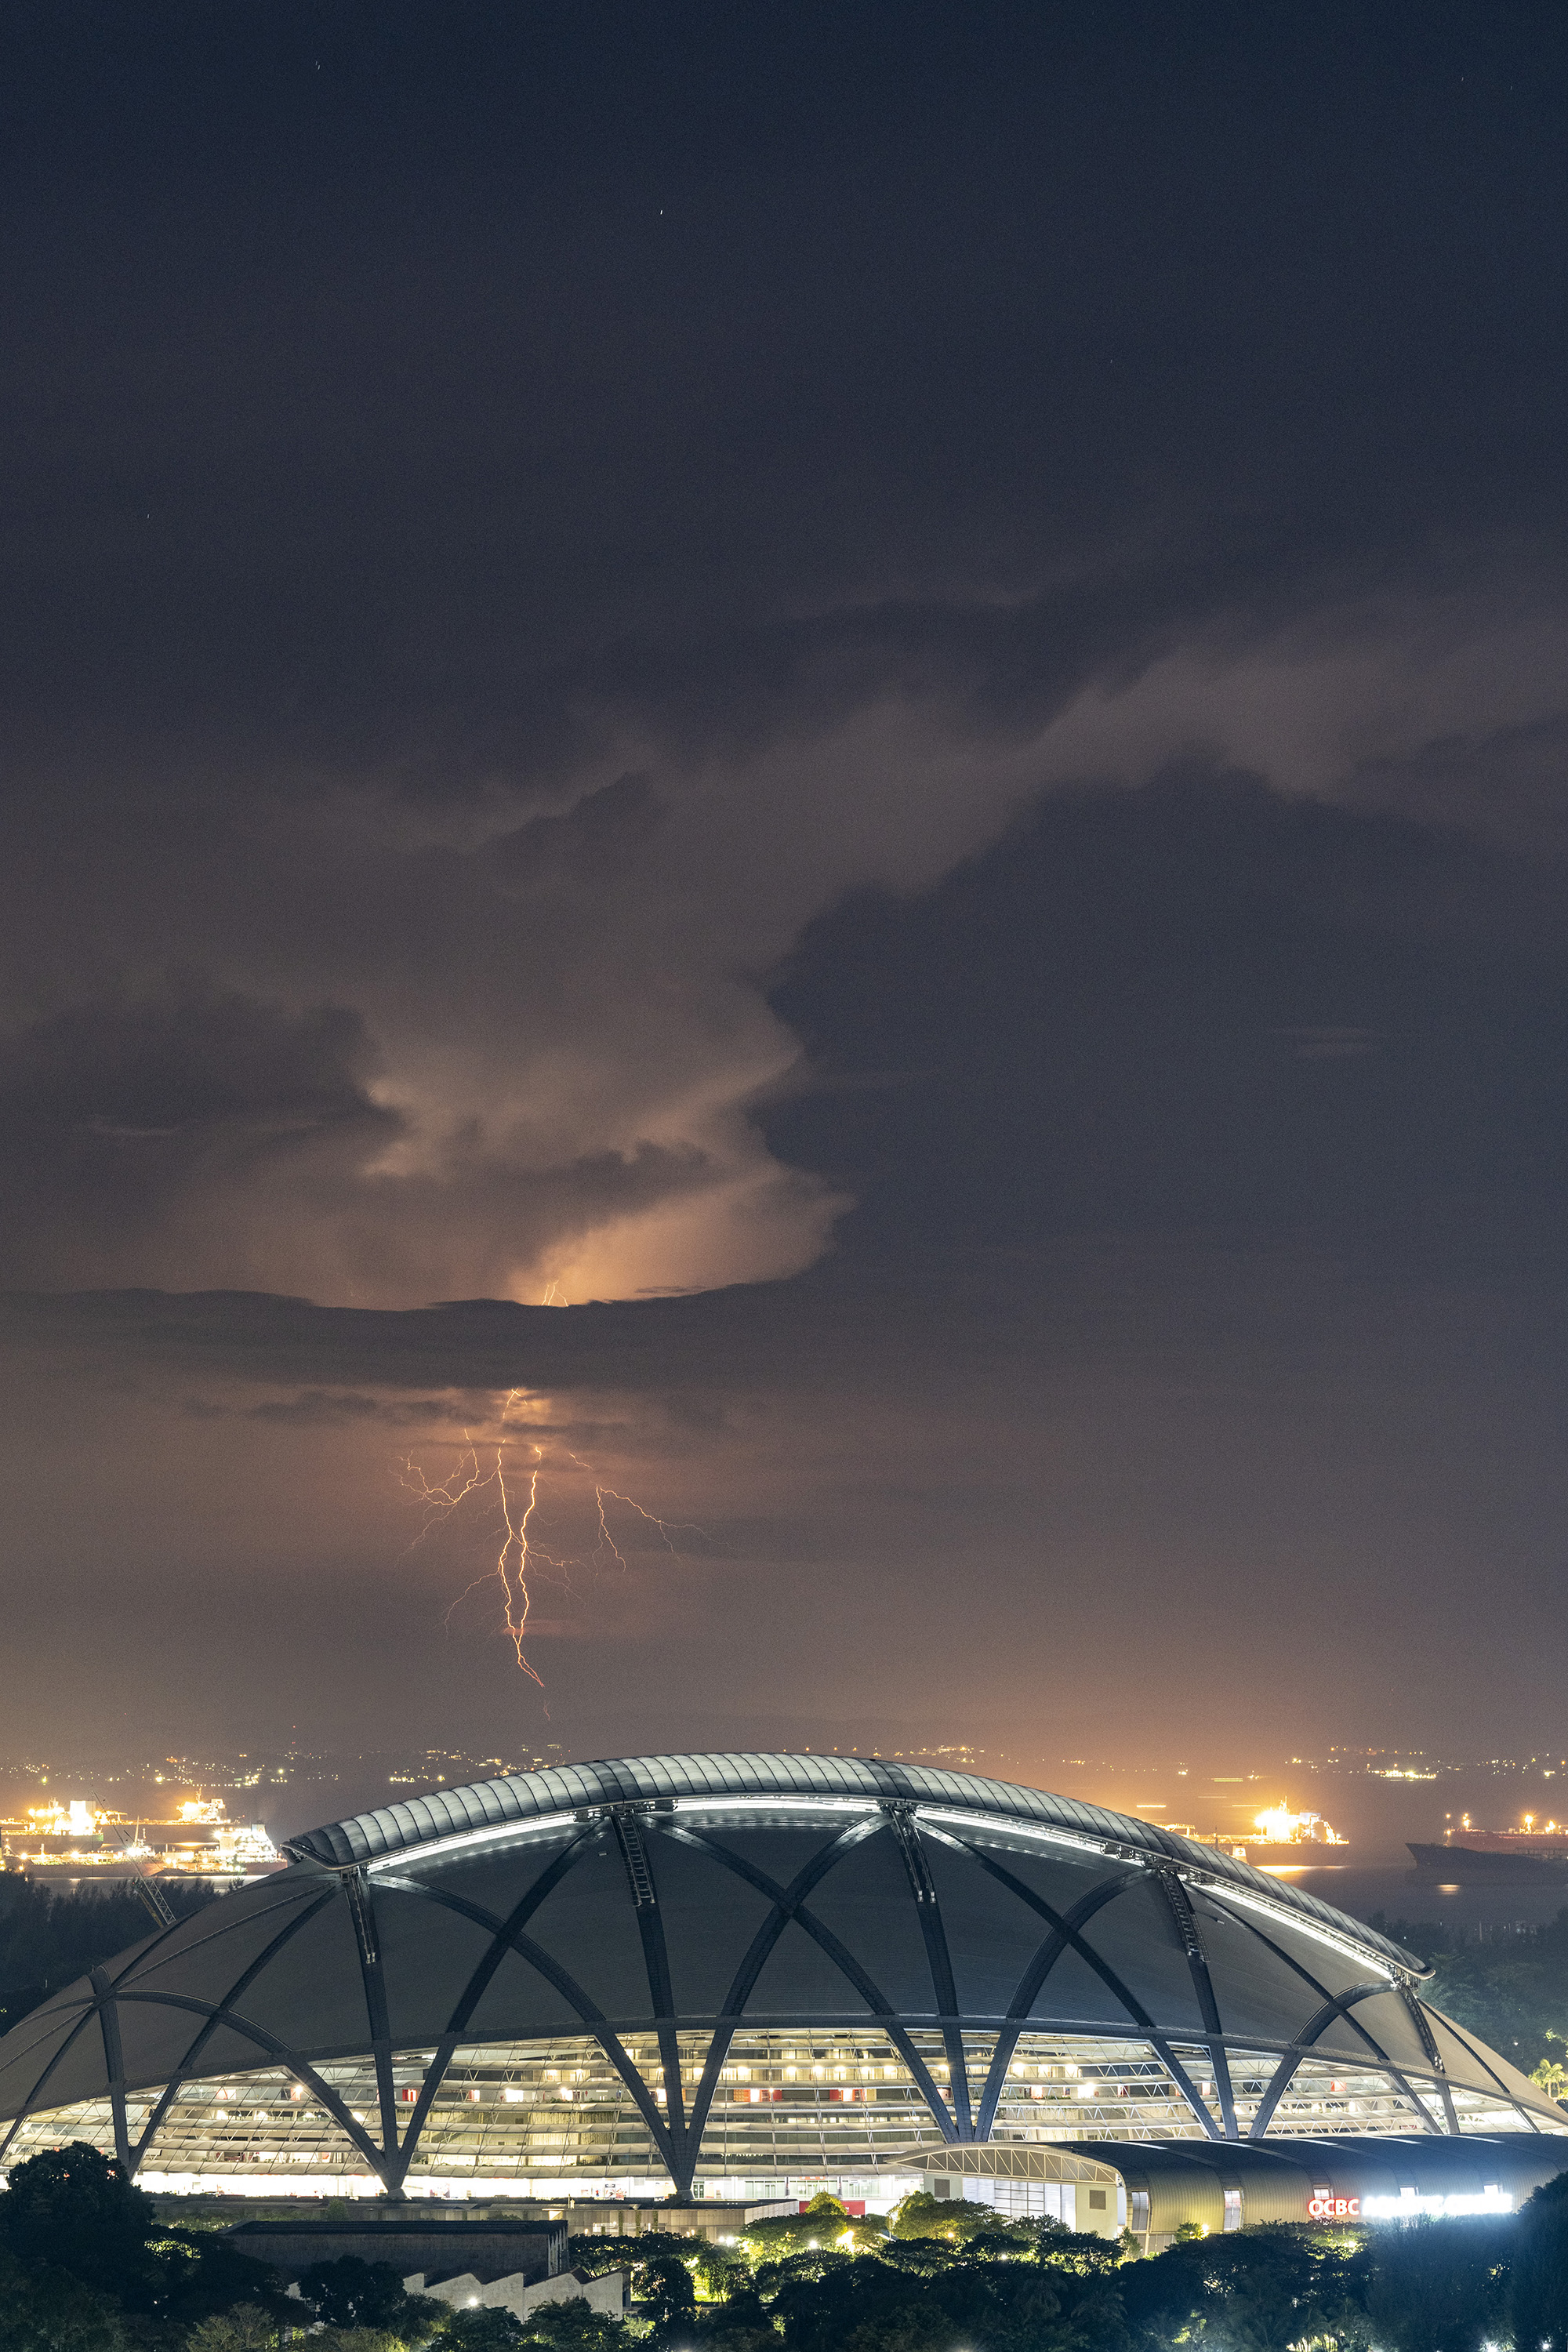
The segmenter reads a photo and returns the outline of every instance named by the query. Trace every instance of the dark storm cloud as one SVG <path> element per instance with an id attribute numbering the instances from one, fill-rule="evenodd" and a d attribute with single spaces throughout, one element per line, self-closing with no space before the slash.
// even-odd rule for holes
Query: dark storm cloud
<path id="1" fill-rule="evenodd" d="M 272 13 L 266 27 L 188 16 L 19 44 L 10 176 L 29 235 L 12 246 L 14 546 L 6 646 L 23 739 L 100 740 L 299 781 L 319 764 L 438 796 L 571 777 L 614 709 L 688 741 L 742 740 L 947 675 L 987 707 L 1039 712 L 1055 690 L 1215 610 L 1285 614 L 1370 557 L 1380 579 L 1476 584 L 1477 538 L 1545 557 L 1561 492 L 1551 396 L 1561 328 L 1552 116 L 1560 45 L 1461 11 L 1406 38 L 1389 18 L 1186 26 L 1138 8 L 1080 28 L 1029 8 L 756 22 L 699 9 L 572 30 L 544 12 L 462 10 L 455 43 L 416 10 Z"/>
<path id="2" fill-rule="evenodd" d="M 190 1395 L 180 1399 L 179 1412 L 200 1422 L 239 1416 L 276 1428 L 303 1430 L 363 1429 L 373 1423 L 401 1432 L 455 1432 L 480 1443 L 491 1443 L 500 1426 L 495 1392 L 472 1391 L 463 1396 L 371 1395 L 351 1390 L 314 1388 L 248 1403 L 217 1402 Z M 623 1424 L 583 1420 L 547 1420 L 535 1416 L 528 1423 L 530 1437 L 599 1445 L 616 1443 L 626 1434 Z M 232 1383 L 233 1370 L 216 1349 L 217 1379 Z M 375 1351 L 364 1349 L 363 1360 L 374 1369 Z"/>
<path id="3" fill-rule="evenodd" d="M 358 1013 L 332 1006 L 294 1015 L 279 1006 L 193 987 L 163 998 L 79 1004 L 16 1033 L 0 1052 L 0 1198 L 5 1232 L 0 1258 L 11 1273 L 72 1284 L 180 1263 L 191 1273 L 265 1265 L 289 1232 L 315 1231 L 325 1284 L 406 1280 L 420 1258 L 425 1229 L 444 1213 L 484 1230 L 539 1235 L 701 1189 L 711 1178 L 697 1153 L 669 1153 L 649 1144 L 557 1167 L 520 1167 L 475 1129 L 454 1135 L 439 1166 L 390 1186 L 378 1169 L 405 1134 L 405 1121 L 366 1091 L 377 1061 Z"/>
<path id="4" fill-rule="evenodd" d="M 1490 840 L 1535 852 L 1554 866 L 1568 845 L 1568 717 L 1555 714 L 1529 723 L 1503 726 L 1477 736 L 1446 731 L 1405 755 L 1369 761 L 1356 782 L 1364 797 L 1415 819 L 1450 823 Z"/>
<path id="5" fill-rule="evenodd" d="M 1050 785 L 1142 781 L 1194 751 L 1300 790 L 1555 838 L 1547 811 L 1563 709 L 1560 24 L 1469 9 L 1193 18 L 1131 5 L 1092 22 L 998 2 L 977 8 L 756 14 L 385 9 L 14 16 L 8 33 L 0 762 L 7 878 L 0 979 L 18 1040 L 95 1005 L 154 999 L 175 973 L 296 1026 L 330 1004 L 359 1028 L 343 1110 L 280 1142 L 73 1134 L 60 1202 L 92 1195 L 79 1230 L 32 1226 L 16 1279 L 250 1284 L 397 1306 L 452 1293 L 626 1297 L 797 1271 L 823 1252 L 841 1202 L 768 1151 L 754 1111 L 797 1055 L 756 981 L 846 890 L 926 888 Z M 21 1125 L 11 1187 L 47 1197 L 55 1164 Z M 110 1226 L 93 1150 L 127 1161 Z"/>
<path id="6" fill-rule="evenodd" d="M 853 1357 L 865 1370 L 931 1317 L 933 1353 L 973 1323 L 1022 1351 L 1056 1349 L 1045 1330 L 1011 1326 L 999 1293 L 1016 1287 L 1040 1307 L 1078 1294 L 1077 1248 L 1122 1246 L 1144 1280 L 1188 1295 L 1186 1274 L 1158 1275 L 1162 1254 L 1335 1266 L 1349 1287 L 1445 1284 L 1520 1299 L 1568 1273 L 1560 1203 L 1568 1176 L 1568 954 L 1553 914 L 1562 883 L 1516 850 L 1485 849 L 1455 830 L 1283 797 L 1254 777 L 1190 766 L 1137 791 L 1047 794 L 992 847 L 922 894 L 861 893 L 808 928 L 770 993 L 805 1048 L 805 1076 L 758 1109 L 773 1150 L 855 1202 L 827 1268 L 791 1286 L 555 1310 L 483 1300 L 396 1315 L 237 1294 L 12 1299 L 12 1328 L 174 1362 L 209 1352 L 216 1370 L 254 1380 L 471 1388 L 748 1390 L 811 1380 L 813 1363 Z M 373 1410 L 363 1395 L 331 1410 Z"/>
<path id="7" fill-rule="evenodd" d="M 498 837 L 490 846 L 498 877 L 521 889 L 546 887 L 568 877 L 592 887 L 601 884 L 608 874 L 625 870 L 648 839 L 659 820 L 660 807 L 647 778 L 630 774 L 585 795 L 563 815 L 536 817 L 513 832 Z"/>
<path id="8" fill-rule="evenodd" d="M 392 1417 L 384 1400 L 348 1391 L 305 1391 L 291 1398 L 269 1400 L 250 1408 L 251 1417 L 280 1426 L 300 1427 L 338 1427 L 358 1425 Z M 452 1409 L 424 1399 L 407 1409 L 418 1416 L 418 1426 L 458 1419 Z"/>
<path id="9" fill-rule="evenodd" d="M 921 1083 L 802 1094 L 768 1112 L 769 1138 L 784 1159 L 816 1166 L 860 1202 L 839 1244 L 910 1260 L 952 1244 L 1012 1247 L 1090 1231 L 1328 1251 L 1370 1277 L 1421 1275 L 1524 1286 L 1568 1273 L 1561 1205 L 1568 1184 L 1568 960 L 1561 918 L 1564 875 L 1449 829 L 1281 798 L 1254 778 L 1188 769 L 1134 793 L 1056 795 L 932 891 L 913 901 L 865 893 L 810 928 L 773 998 L 823 1071 L 928 1070 Z"/>
<path id="10" fill-rule="evenodd" d="M 333 1307 L 263 1294 L 137 1292 L 6 1295 L 0 1307 L 10 1344 L 57 1351 L 68 1361 L 78 1349 L 103 1363 L 125 1360 L 171 1369 L 208 1363 L 216 1378 L 267 1382 L 374 1381 L 393 1388 L 446 1384 L 495 1391 L 516 1387 L 558 1394 L 578 1389 L 651 1389 L 764 1378 L 765 1357 L 778 1337 L 757 1323 L 759 1295 L 768 1321 L 773 1296 L 738 1286 L 702 1298 L 554 1309 L 489 1299 L 403 1312 Z"/>
<path id="11" fill-rule="evenodd" d="M 545 12 L 463 10 L 452 42 L 419 10 L 271 13 L 267 26 L 186 15 L 22 45 L 13 68 L 12 187 L 30 206 L 14 271 L 18 524 L 38 551 L 5 634 L 25 708 L 53 728 L 60 695 L 106 724 L 268 733 L 299 756 L 407 764 L 411 780 L 469 789 L 498 764 L 549 775 L 580 740 L 582 702 L 623 693 L 754 730 L 756 687 L 813 647 L 805 614 L 847 613 L 843 657 L 855 664 L 858 612 L 902 601 L 913 642 L 973 637 L 965 592 L 1025 593 L 1079 568 L 1180 616 L 1237 590 L 1266 601 L 1356 551 L 1433 570 L 1434 542 L 1522 529 L 1541 547 L 1561 493 L 1550 385 L 1558 354 L 1561 37 L 1549 12 L 1430 11 L 1419 32 L 1390 14 L 1330 10 L 1294 26 L 1221 10 L 1203 25 L 1131 7 L 1081 26 L 1034 8 L 773 19 L 689 9 L 572 29 Z M 1037 650 L 1005 629 L 994 662 L 1005 693 L 1010 656 Z"/>
<path id="12" fill-rule="evenodd" d="M 193 986 L 162 1000 L 78 1005 L 14 1034 L 0 1053 L 0 1115 L 8 1139 L 6 1217 L 23 1264 L 40 1248 L 41 1233 L 60 1219 L 78 1228 L 101 1223 L 131 1229 L 162 1218 L 179 1196 L 204 1181 L 247 1182 L 281 1155 L 362 1157 L 390 1143 L 400 1129 L 396 1116 L 378 1109 L 364 1088 L 375 1061 L 358 1014 L 339 1007 L 301 1013 Z"/>

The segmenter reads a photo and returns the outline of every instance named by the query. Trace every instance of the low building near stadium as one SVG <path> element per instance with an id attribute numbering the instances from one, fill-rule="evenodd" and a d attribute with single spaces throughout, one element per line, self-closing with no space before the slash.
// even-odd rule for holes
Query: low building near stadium
<path id="1" fill-rule="evenodd" d="M 990 2205 L 1005 2218 L 1054 2217 L 1076 2230 L 1114 2237 L 1130 2231 L 1142 2252 L 1160 2251 L 1184 2224 L 1219 2234 L 1260 2222 L 1347 2226 L 1512 2214 L 1535 2189 L 1568 2169 L 1568 2150 L 1558 2133 L 1493 2135 L 1423 2133 L 1410 2135 L 1300 2134 L 1248 2141 L 1083 2142 L 1068 2148 L 1035 2148 L 1000 2144 L 932 2151 L 922 2162 L 921 2187 L 935 2198 Z"/>

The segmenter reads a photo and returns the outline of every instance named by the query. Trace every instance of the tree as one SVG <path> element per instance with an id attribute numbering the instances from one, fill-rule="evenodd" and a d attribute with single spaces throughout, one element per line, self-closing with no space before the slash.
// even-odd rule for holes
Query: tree
<path id="1" fill-rule="evenodd" d="M 752 2283 L 752 2266 L 743 2251 L 700 2238 L 689 2242 L 690 2251 L 688 2261 L 701 2298 L 727 2302 L 732 2294 L 750 2289 Z"/>
<path id="2" fill-rule="evenodd" d="M 315 2318 L 333 2329 L 386 2331 L 405 2341 L 421 2341 L 438 2330 L 447 2320 L 447 2307 L 437 2299 L 405 2294 L 399 2273 L 388 2263 L 370 2263 L 351 2255 L 317 2263 L 302 2272 L 298 2282 L 301 2302 Z"/>
<path id="3" fill-rule="evenodd" d="M 1123 2308 L 1134 2342 L 1164 2347 L 1184 2339 L 1198 2326 L 1205 2297 L 1205 2283 L 1200 2244 L 1177 2242 L 1158 2255 L 1125 2265 L 1120 2279 Z"/>
<path id="4" fill-rule="evenodd" d="M 1047 2270 L 1033 2263 L 1012 2260 L 986 2262 L 971 2258 L 959 2262 L 930 2284 L 930 2298 L 950 2319 L 949 2343 L 985 2346 L 987 2352 L 1118 2352 L 1126 2342 L 1121 2306 L 1113 2267 L 1096 2273 Z"/>
<path id="5" fill-rule="evenodd" d="M 729 2283 L 721 2309 L 701 2314 L 697 2341 L 701 2352 L 778 2352 L 779 2337 L 758 2289 L 747 2280 L 745 2284 Z"/>
<path id="6" fill-rule="evenodd" d="M 630 2342 L 630 2331 L 622 2319 L 595 2310 L 581 2297 L 540 2303 L 524 2316 L 520 2342 L 526 2347 L 541 2347 L 547 2352 L 618 2352 Z"/>
<path id="7" fill-rule="evenodd" d="M 843 2249 L 817 2247 L 783 2257 L 777 2261 L 760 2265 L 755 2275 L 757 2289 L 766 2303 L 776 2303 L 784 2292 L 798 2285 L 815 2284 L 853 2269 L 858 2258 Z"/>
<path id="8" fill-rule="evenodd" d="M 1510 2302 L 1514 2341 L 1525 2352 L 1568 2352 L 1568 2175 L 1563 2173 L 1536 2189 L 1520 2210 L 1513 2238 Z"/>
<path id="9" fill-rule="evenodd" d="M 276 2322 L 255 2304 L 246 2303 L 209 2315 L 193 2326 L 186 2338 L 187 2352 L 268 2352 L 279 2335 Z"/>
<path id="10" fill-rule="evenodd" d="M 1044 2225 L 1031 2220 L 1009 2220 L 996 2215 L 991 2227 L 970 2237 L 965 2242 L 965 2252 L 972 2257 L 993 2260 L 1036 2258 L 1047 2232 L 1057 2238 L 1068 2235 L 1055 2221 Z"/>
<path id="11" fill-rule="evenodd" d="M 407 2352 L 403 2337 L 389 2329 L 366 2326 L 339 2327 L 325 2326 L 313 2331 L 309 2338 L 311 2352 Z"/>
<path id="12" fill-rule="evenodd" d="M 0 2352 L 125 2352 L 125 2333 L 111 2302 L 62 2269 L 43 2265 L 26 2267 L 7 2253 L 0 2253 Z"/>
<path id="13" fill-rule="evenodd" d="M 861 2250 L 886 2236 L 889 2225 L 879 2217 L 852 2217 L 838 2199 L 819 2191 L 802 2212 L 766 2218 L 754 2222 L 745 2231 L 743 2243 L 755 2259 L 776 2259 L 818 2248 Z"/>
<path id="14" fill-rule="evenodd" d="M 6 2032 L 55 1990 L 86 1973 L 101 1958 L 148 1940 L 149 1918 L 136 1893 L 120 1885 L 54 1888 L 17 1874 L 0 1874 L 0 2034 Z M 163 1881 L 164 1895 L 179 1918 L 187 1917 L 216 1898 L 211 1885 Z"/>
<path id="15" fill-rule="evenodd" d="M 952 2326 L 929 2301 L 924 2282 L 872 2255 L 854 2257 L 836 2252 L 816 2258 L 822 2267 L 811 2269 L 812 2257 L 800 2257 L 759 2274 L 759 2285 L 782 2327 L 789 2352 L 842 2352 L 851 2342 L 859 2343 L 861 2352 L 952 2352 Z"/>
<path id="16" fill-rule="evenodd" d="M 1344 2348 L 1363 2346 L 1368 2334 L 1363 2301 L 1370 2259 L 1342 2240 L 1291 2224 L 1268 2223 L 1238 2232 L 1177 2243 L 1156 2257 L 1122 2265 L 1116 2282 L 1134 2340 L 1163 2347 L 1203 2333 L 1222 2341 L 1230 2352 L 1286 2352 L 1284 2347 L 1327 2341 Z"/>
<path id="17" fill-rule="evenodd" d="M 133 2307 L 148 2309 L 167 2319 L 187 2326 L 226 2315 L 248 2305 L 259 2312 L 269 2340 L 280 2321 L 298 2317 L 298 2305 L 286 2296 L 281 2281 L 272 2266 L 243 2254 L 225 2238 L 198 2228 L 171 2230 L 148 2249 L 150 2269 L 137 2284 Z"/>
<path id="18" fill-rule="evenodd" d="M 986 2203 L 963 2200 L 940 2200 L 928 2192 L 918 2190 L 906 2197 L 895 2210 L 892 2219 L 892 2235 L 900 2239 L 938 2236 L 950 2240 L 960 2240 L 994 2230 L 998 2221 L 994 2208 Z"/>
<path id="19" fill-rule="evenodd" d="M 585 2276 L 597 2277 L 616 2269 L 631 2270 L 634 2265 L 638 2239 L 582 2233 L 572 2235 L 568 2241 L 568 2262 L 571 2268 Z"/>
<path id="20" fill-rule="evenodd" d="M 938 2236 L 919 2236 L 908 2239 L 890 2238 L 877 2251 L 879 2259 L 889 2268 L 907 2275 L 927 2278 L 940 2274 L 963 2255 L 964 2248 L 960 2239 Z"/>
<path id="21" fill-rule="evenodd" d="M 1561 2105 L 1568 2105 L 1568 2066 L 1550 2058 L 1543 2058 L 1531 2072 L 1530 2079 Z M 1547 2028 L 1543 2037 L 1547 2043 L 1568 2047 L 1568 2036 Z"/>
<path id="22" fill-rule="evenodd" d="M 513 2352 L 521 2340 L 522 2329 L 516 2315 L 498 2305 L 450 2309 L 436 2340 L 440 2352 Z"/>
<path id="23" fill-rule="evenodd" d="M 11 2171 L 7 2191 L 0 2200 L 0 2244 L 26 2267 L 53 2266 L 102 2292 L 121 2294 L 146 2279 L 152 2266 L 147 2242 L 161 2229 L 151 2200 L 130 2183 L 121 2167 L 87 2143 L 78 2141 L 23 2161 Z"/>
<path id="24" fill-rule="evenodd" d="M 252 2303 L 280 2318 L 280 2284 L 271 2268 L 244 2255 L 210 2230 L 173 2227 L 160 2222 L 151 2200 L 129 2183 L 119 2166 L 87 2143 L 76 2142 L 17 2165 L 0 2205 L 0 2243 L 25 2269 L 55 2268 L 114 2298 L 124 2311 L 190 2326 L 244 2303 Z"/>
<path id="25" fill-rule="evenodd" d="M 1515 2221 L 1489 2222 L 1478 2218 L 1446 2221 L 1422 2217 L 1397 2229 L 1380 2232 L 1375 2242 L 1373 2273 L 1367 2291 L 1367 2307 L 1381 2343 L 1395 2352 L 1476 2352 L 1505 2332 L 1509 2263 Z"/>
<path id="26" fill-rule="evenodd" d="M 695 2321 L 695 2286 L 688 2262 L 678 2251 L 663 2248 L 641 2253 L 633 2278 L 640 2301 L 639 2315 L 650 2322 L 656 2343 L 690 2342 Z M 650 2242 L 645 2237 L 638 2244 L 647 2248 Z"/>
<path id="27" fill-rule="evenodd" d="M 951 2352 L 952 2326 L 942 2311 L 923 2303 L 910 2302 L 863 2319 L 841 2340 L 843 2352 Z"/>
<path id="28" fill-rule="evenodd" d="M 1116 2273 L 1126 2256 L 1121 2239 L 1110 2239 L 1094 2232 L 1078 2232 L 1047 2223 L 1038 2228 L 1035 2241 L 1035 2260 L 1054 2271 L 1080 2276 L 1105 2278 Z"/>

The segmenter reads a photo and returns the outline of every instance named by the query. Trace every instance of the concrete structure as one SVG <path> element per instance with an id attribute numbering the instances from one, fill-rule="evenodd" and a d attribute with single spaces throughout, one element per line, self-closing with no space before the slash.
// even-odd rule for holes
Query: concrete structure
<path id="1" fill-rule="evenodd" d="M 456 2307 L 497 2307 L 521 2317 L 541 2303 L 580 2299 L 595 2309 L 619 2316 L 626 2305 L 628 2273 L 620 2270 L 592 2279 L 566 2267 L 568 2229 L 563 2221 L 532 2218 L 505 2221 L 464 2220 L 427 2210 L 415 2217 L 367 2213 L 349 2219 L 317 2217 L 247 2221 L 226 2233 L 238 2252 L 272 2264 L 291 2289 L 314 2264 L 351 2257 L 395 2268 L 407 2293 L 425 2294 Z"/>
<path id="2" fill-rule="evenodd" d="M 1134 1819 L 1026 1788 L 874 1759 L 732 1755 L 636 1759 L 503 1778 L 396 1804 L 297 1837 L 287 1869 L 139 1946 L 56 1996 L 0 2042 L 0 2165 L 72 2137 L 103 2145 L 154 2189 L 591 2200 L 677 2195 L 763 2202 L 826 2186 L 883 2207 L 912 2185 L 932 2151 L 1142 2139 L 1229 2145 L 1300 2135 L 1564 2133 L 1568 2116 L 1508 2063 L 1422 2000 L 1424 1964 L 1371 1929 L 1243 1862 Z"/>
<path id="3" fill-rule="evenodd" d="M 542 2304 L 581 2300 L 592 2309 L 619 2319 L 629 2305 L 629 2275 L 620 2269 L 595 2276 L 572 2270 L 543 2280 L 528 2282 L 520 2273 L 484 2281 L 472 2273 L 432 2280 L 417 2273 L 403 2281 L 409 2293 L 422 2293 L 458 2307 L 481 2306 L 505 2309 L 520 2319 Z"/>
<path id="4" fill-rule="evenodd" d="M 1424 2216 L 1511 2213 L 1536 2189 L 1568 2168 L 1568 2144 L 1555 2135 L 1300 2136 L 1264 2142 L 1085 2142 L 1069 2148 L 967 2147 L 929 2153 L 921 2165 L 921 2186 L 939 2198 L 988 2203 L 1006 2217 L 1052 2216 L 1075 2228 L 1111 2235 L 1129 2228 L 1145 2252 L 1161 2251 L 1184 2223 L 1218 2233 L 1261 2221 L 1394 2224 Z"/>
<path id="5" fill-rule="evenodd" d="M 567 2231 L 563 2222 L 531 2217 L 514 2221 L 473 2221 L 424 2209 L 393 2217 L 373 2210 L 347 2220 L 312 2216 L 247 2221 L 226 2232 L 237 2252 L 272 2264 L 289 2284 L 315 2263 L 349 2257 L 393 2265 L 404 2278 L 416 2273 L 433 2281 L 468 2273 L 485 2279 L 515 2275 L 535 2282 L 560 2275 L 567 2266 Z"/>

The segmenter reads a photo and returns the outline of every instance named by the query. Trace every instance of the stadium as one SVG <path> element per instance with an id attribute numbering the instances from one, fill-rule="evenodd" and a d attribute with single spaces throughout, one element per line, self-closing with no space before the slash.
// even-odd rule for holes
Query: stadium
<path id="1" fill-rule="evenodd" d="M 882 2204 L 937 2170 L 1028 2182 L 1026 2210 L 1053 2211 L 1088 2143 L 1184 2143 L 1212 2158 L 1307 2138 L 1563 2134 L 1568 2116 L 1518 2072 L 1420 1999 L 1423 1964 L 1369 1927 L 1220 1852 L 1091 1805 L 969 1775 L 847 1758 L 713 1754 L 583 1764 L 439 1791 L 310 1832 L 287 1844 L 288 1866 L 131 1949 L 48 2000 L 0 2041 L 0 2168 L 69 2138 L 93 2141 L 153 2189 L 262 2194 L 768 2199 L 821 2188 Z"/>

